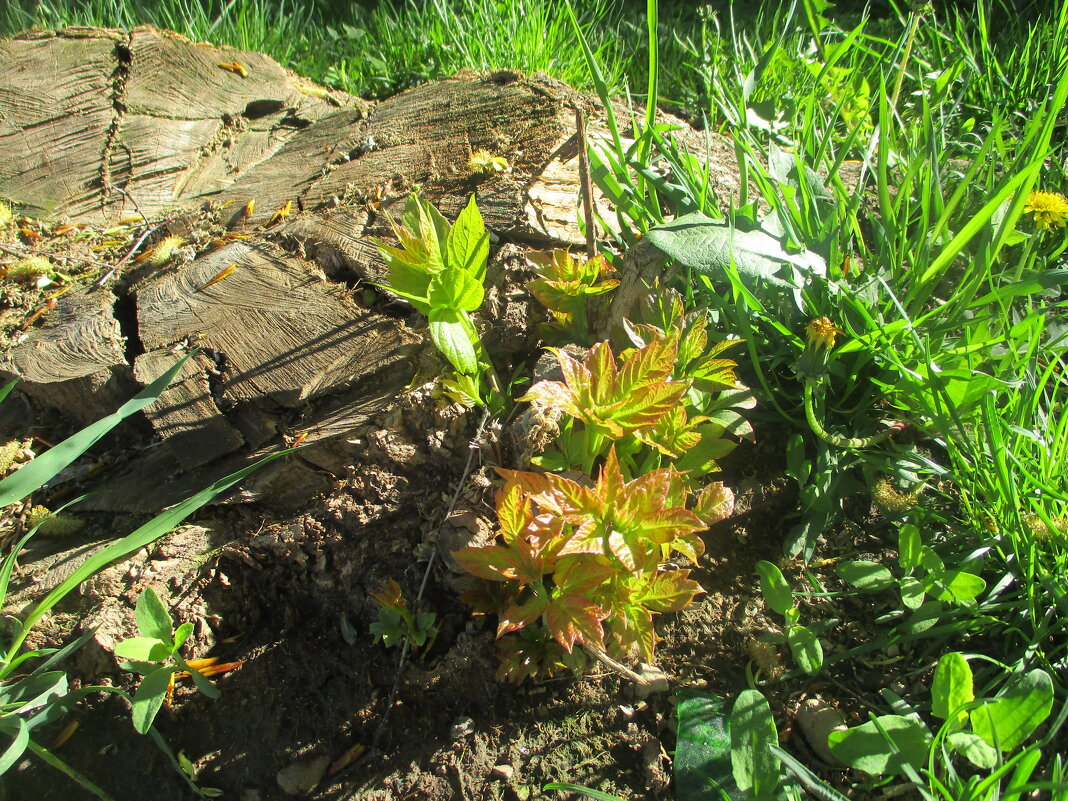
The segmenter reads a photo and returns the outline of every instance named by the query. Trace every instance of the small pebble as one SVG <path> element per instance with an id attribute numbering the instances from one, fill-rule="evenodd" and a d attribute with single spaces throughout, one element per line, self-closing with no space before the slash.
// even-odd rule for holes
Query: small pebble
<path id="1" fill-rule="evenodd" d="M 326 755 L 307 760 L 296 762 L 281 770 L 276 775 L 276 779 L 279 785 L 286 794 L 291 796 L 309 792 L 315 788 L 326 773 L 330 760 Z"/>
<path id="2" fill-rule="evenodd" d="M 511 765 L 505 764 L 494 766 L 490 773 L 490 777 L 494 779 L 499 779 L 509 781 L 513 778 L 515 770 Z"/>

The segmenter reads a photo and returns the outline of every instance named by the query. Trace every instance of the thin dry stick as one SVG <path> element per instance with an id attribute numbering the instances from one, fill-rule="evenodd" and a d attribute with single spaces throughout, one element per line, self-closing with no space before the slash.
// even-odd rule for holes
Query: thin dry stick
<path id="1" fill-rule="evenodd" d="M 410 648 L 409 640 L 405 639 L 401 646 L 397 670 L 385 710 L 373 737 L 371 746 L 362 757 L 329 778 L 333 780 L 337 780 L 358 766 L 380 755 L 379 746 L 384 735 L 398 694 L 401 678 L 408 659 Z M 442 521 L 442 525 L 451 516 L 472 468 L 478 442 L 490 417 L 489 411 L 485 410 L 475 435 L 471 442 L 468 457 Z M 431 571 L 436 561 L 437 549 L 432 550 L 413 606 L 417 607 L 423 597 Z M 441 525 L 434 534 L 440 533 Z"/>
<path id="2" fill-rule="evenodd" d="M 597 255 L 593 201 L 593 186 L 589 162 L 585 118 L 581 109 L 577 104 L 573 106 L 576 118 L 576 125 L 579 141 L 579 162 L 581 185 L 581 192 L 585 224 L 585 231 L 587 258 L 591 259 Z"/>
<path id="3" fill-rule="evenodd" d="M 150 228 L 146 229 L 126 255 L 112 266 L 110 270 L 95 283 L 93 288 L 102 287 L 116 272 L 125 263 L 135 254 L 146 239 L 169 220 L 165 220 Z"/>

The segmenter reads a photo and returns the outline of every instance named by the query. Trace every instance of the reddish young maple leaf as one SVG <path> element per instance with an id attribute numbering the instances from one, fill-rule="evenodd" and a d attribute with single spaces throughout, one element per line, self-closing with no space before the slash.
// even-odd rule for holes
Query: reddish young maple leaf
<path id="1" fill-rule="evenodd" d="M 600 342 L 591 347 L 582 363 L 561 350 L 554 350 L 559 360 L 565 381 L 541 381 L 534 385 L 519 401 L 528 401 L 541 408 L 569 415 L 615 440 L 633 431 L 653 425 L 679 403 L 687 387 L 687 383 L 669 380 L 676 360 L 677 347 L 673 337 L 665 337 L 651 342 L 643 348 L 631 352 L 618 368 L 609 342 Z"/>

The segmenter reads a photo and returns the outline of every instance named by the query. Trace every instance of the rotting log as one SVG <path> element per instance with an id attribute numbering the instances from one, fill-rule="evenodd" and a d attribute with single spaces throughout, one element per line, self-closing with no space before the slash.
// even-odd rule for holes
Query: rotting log
<path id="1" fill-rule="evenodd" d="M 0 42 L 0 153 L 0 198 L 12 202 L 18 213 L 50 223 L 86 223 L 100 228 L 140 213 L 161 226 L 146 246 L 166 234 L 181 236 L 187 246 L 168 265 L 128 264 L 101 288 L 87 282 L 60 297 L 55 311 L 10 340 L 0 359 L 0 373 L 20 378 L 23 392 L 83 423 L 101 417 L 195 346 L 202 349 L 146 416 L 162 441 L 127 470 L 119 491 L 94 502 L 103 507 L 148 510 L 203 485 L 206 464 L 219 474 L 279 445 L 283 430 L 301 430 L 312 443 L 351 429 L 388 407 L 413 374 L 413 347 L 421 338 L 401 320 L 359 305 L 352 287 L 381 280 L 384 267 L 369 237 L 389 235 L 383 212 L 397 212 L 414 186 L 452 219 L 474 193 L 487 225 L 499 240 L 580 248 L 578 154 L 574 107 L 587 109 L 593 137 L 606 135 L 594 101 L 551 79 L 510 73 L 463 73 L 374 104 L 316 86 L 260 54 L 214 47 L 149 27 L 127 31 L 94 29 L 36 32 Z M 737 180 L 730 143 L 713 136 L 713 189 L 723 197 L 736 195 Z M 509 170 L 493 176 L 471 175 L 467 163 L 477 149 L 504 157 Z M 681 131 L 693 151 L 703 151 L 706 139 Z M 610 220 L 612 210 L 599 198 L 600 212 Z"/>

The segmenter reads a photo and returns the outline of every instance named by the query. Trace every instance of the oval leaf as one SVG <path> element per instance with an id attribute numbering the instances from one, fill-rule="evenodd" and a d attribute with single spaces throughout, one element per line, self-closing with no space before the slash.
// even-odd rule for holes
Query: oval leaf
<path id="1" fill-rule="evenodd" d="M 795 625 L 788 630 L 787 639 L 793 658 L 800 668 L 808 675 L 812 675 L 818 672 L 822 666 L 823 656 L 822 646 L 817 636 L 805 626 Z"/>
<path id="2" fill-rule="evenodd" d="M 760 577 L 761 591 L 765 601 L 772 610 L 779 614 L 784 616 L 794 607 L 791 589 L 779 568 L 769 561 L 761 560 L 755 564 Z"/>
<path id="3" fill-rule="evenodd" d="M 744 690 L 739 696 L 733 707 L 730 718 L 733 775 L 738 788 L 744 792 L 751 791 L 749 797 L 756 798 L 770 797 L 778 782 L 778 761 L 770 751 L 770 746 L 778 743 L 778 736 L 769 704 L 762 694 L 755 690 Z"/>
<path id="4" fill-rule="evenodd" d="M 1035 669 L 1022 676 L 1008 688 L 1003 696 L 971 711 L 972 730 L 988 744 L 1003 751 L 1010 751 L 1026 740 L 1051 713 L 1054 697 L 1053 683 L 1049 675 L 1041 669 Z"/>
<path id="5" fill-rule="evenodd" d="M 895 582 L 893 576 L 887 568 L 875 562 L 863 560 L 841 561 L 836 567 L 836 572 L 847 583 L 861 590 L 871 592 L 884 590 L 894 586 Z"/>
<path id="6" fill-rule="evenodd" d="M 464 374 L 476 374 L 478 370 L 477 356 L 466 327 L 459 316 L 463 312 L 457 312 L 450 309 L 431 309 L 429 317 L 429 328 L 432 339 L 438 348 L 442 352 L 457 371 Z"/>
<path id="7" fill-rule="evenodd" d="M 146 587 L 138 598 L 135 608 L 135 619 L 139 632 L 146 638 L 153 638 L 169 646 L 173 644 L 172 635 L 172 621 L 167 607 L 151 587 Z"/>
<path id="8" fill-rule="evenodd" d="M 132 719 L 135 730 L 142 734 L 147 733 L 164 702 L 171 675 L 178 667 L 168 666 L 157 670 L 149 674 L 143 679 L 134 696 L 132 704 Z"/>
<path id="9" fill-rule="evenodd" d="M 833 731 L 828 736 L 828 745 L 833 755 L 850 766 L 873 775 L 902 773 L 905 765 L 912 765 L 918 772 L 927 761 L 930 733 L 918 719 L 896 715 L 885 715 L 867 723 L 841 731 Z"/>
<path id="10" fill-rule="evenodd" d="M 931 713 L 938 717 L 949 721 L 952 715 L 951 730 L 961 729 L 968 717 L 967 711 L 960 709 L 974 700 L 973 677 L 969 664 L 959 652 L 946 653 L 939 661 L 931 684 L 932 704 Z"/>

